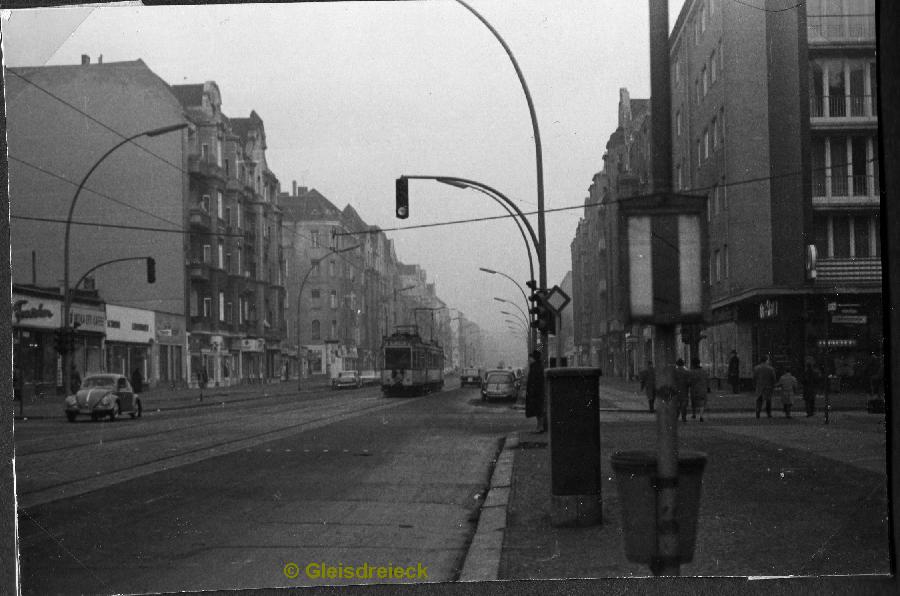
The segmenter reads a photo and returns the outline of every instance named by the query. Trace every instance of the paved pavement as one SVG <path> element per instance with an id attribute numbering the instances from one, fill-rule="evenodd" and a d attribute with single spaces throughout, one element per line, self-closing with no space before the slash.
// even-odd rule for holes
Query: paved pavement
<path id="1" fill-rule="evenodd" d="M 693 561 L 682 566 L 681 575 L 710 577 L 729 576 L 769 577 L 839 575 L 865 575 L 876 579 L 890 572 L 885 415 L 865 412 L 866 395 L 842 394 L 834 395 L 832 420 L 826 426 L 821 411 L 815 417 L 795 416 L 789 419 L 773 408 L 773 419 L 756 419 L 754 395 L 712 393 L 704 422 L 690 419 L 678 427 L 680 449 L 708 453 Z M 656 448 L 656 423 L 636 382 L 605 378 L 601 379 L 601 414 L 602 524 L 586 527 L 554 527 L 551 522 L 551 471 L 547 435 L 524 432 L 509 434 L 498 460 L 470 553 L 460 580 L 650 577 L 648 566 L 629 561 L 624 554 L 623 505 L 609 458 L 617 450 Z M 873 581 L 870 593 L 880 593 L 886 584 Z"/>

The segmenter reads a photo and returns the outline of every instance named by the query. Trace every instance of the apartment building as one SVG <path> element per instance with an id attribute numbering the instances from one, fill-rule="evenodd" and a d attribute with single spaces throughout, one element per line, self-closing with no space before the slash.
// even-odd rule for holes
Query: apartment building
<path id="1" fill-rule="evenodd" d="M 873 0 L 816 0 L 791 6 L 772 0 L 757 8 L 721 0 L 690 0 L 684 5 L 670 38 L 673 144 L 672 180 L 675 192 L 701 193 L 708 197 L 712 320 L 698 349 L 715 376 L 724 376 L 730 350 L 738 350 L 744 378 L 764 355 L 771 355 L 778 369 L 801 367 L 806 359 L 814 359 L 845 386 L 861 382 L 862 367 L 881 346 L 881 252 L 879 230 L 874 4 Z"/>

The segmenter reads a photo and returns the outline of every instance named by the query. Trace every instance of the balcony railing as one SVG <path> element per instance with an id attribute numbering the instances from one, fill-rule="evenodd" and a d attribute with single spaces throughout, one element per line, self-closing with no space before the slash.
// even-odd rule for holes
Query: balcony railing
<path id="1" fill-rule="evenodd" d="M 814 178 L 812 182 L 812 198 L 829 198 L 833 197 L 844 199 L 851 197 L 869 197 L 877 201 L 880 190 L 877 176 L 873 176 L 861 174 L 849 176 L 843 175 L 829 175 Z"/>
<path id="2" fill-rule="evenodd" d="M 200 228 L 207 231 L 209 228 L 211 219 L 209 213 L 201 208 L 192 208 L 189 213 L 189 221 L 191 226 Z"/>
<path id="3" fill-rule="evenodd" d="M 204 159 L 198 155 L 190 155 L 188 158 L 188 168 L 190 173 L 199 174 L 203 176 L 214 177 L 225 180 L 224 170 L 215 163 Z"/>
<path id="4" fill-rule="evenodd" d="M 209 264 L 202 262 L 192 262 L 189 266 L 189 277 L 194 280 L 209 281 L 210 279 L 210 270 L 211 268 Z"/>
<path id="5" fill-rule="evenodd" d="M 837 283 L 852 283 L 873 284 L 882 282 L 882 270 L 880 257 L 868 257 L 866 258 L 828 258 L 819 260 L 817 267 L 817 282 L 830 284 Z"/>
<path id="6" fill-rule="evenodd" d="M 807 15 L 808 43 L 855 43 L 867 42 L 875 43 L 875 15 L 868 14 L 866 15 Z"/>
<path id="7" fill-rule="evenodd" d="M 841 95 L 837 96 L 815 96 L 811 98 L 810 111 L 810 117 L 815 118 L 877 117 L 877 111 L 876 96 L 864 95 Z"/>

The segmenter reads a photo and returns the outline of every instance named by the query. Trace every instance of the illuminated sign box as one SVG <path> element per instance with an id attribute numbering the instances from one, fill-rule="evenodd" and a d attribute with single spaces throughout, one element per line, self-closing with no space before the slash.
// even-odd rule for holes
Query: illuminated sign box
<path id="1" fill-rule="evenodd" d="M 625 299 L 626 318 L 631 322 L 666 325 L 708 322 L 709 308 L 708 234 L 706 216 L 706 198 L 688 195 L 658 193 L 649 195 L 623 199 L 618 202 L 619 219 L 618 223 L 623 255 L 621 267 Z"/>

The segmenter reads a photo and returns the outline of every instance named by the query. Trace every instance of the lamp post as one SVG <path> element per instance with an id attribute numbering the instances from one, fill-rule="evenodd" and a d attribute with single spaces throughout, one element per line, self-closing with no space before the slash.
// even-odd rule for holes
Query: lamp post
<path id="1" fill-rule="evenodd" d="M 311 273 L 321 261 L 333 254 L 338 254 L 359 248 L 359 245 L 352 246 L 339 249 L 331 249 L 319 258 L 311 259 L 310 266 L 299 285 L 297 297 L 297 339 L 298 361 L 300 361 L 301 343 L 301 322 L 302 300 L 302 293 Z M 298 391 L 302 380 L 302 367 L 298 372 Z"/>
<path id="2" fill-rule="evenodd" d="M 69 248 L 70 244 L 70 231 L 73 213 L 81 191 L 91 175 L 104 160 L 121 146 L 143 136 L 154 137 L 187 128 L 188 123 L 184 122 L 137 133 L 124 139 L 107 150 L 93 165 L 84 176 L 76 190 L 69 207 L 64 234 L 64 267 L 62 324 L 65 331 L 69 334 L 72 295 L 69 288 L 70 268 Z M 72 365 L 72 353 L 67 349 L 63 354 L 63 375 L 64 391 L 67 396 L 70 392 L 71 388 L 70 370 Z"/>
<path id="3" fill-rule="evenodd" d="M 496 30 L 486 19 L 463 0 L 456 1 L 467 9 L 487 27 L 505 50 L 515 70 L 524 94 L 528 108 L 532 126 L 535 149 L 537 196 L 537 215 L 538 235 L 536 246 L 539 264 L 539 288 L 547 289 L 545 216 L 543 170 L 542 163 L 542 149 L 539 129 L 533 101 L 528 87 L 521 69 L 509 46 Z M 541 331 L 541 345 L 546 345 L 548 339 L 546 331 Z M 545 349 L 542 358 L 546 367 L 548 361 L 548 355 Z"/>

